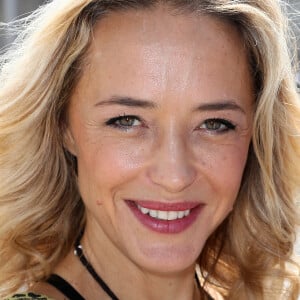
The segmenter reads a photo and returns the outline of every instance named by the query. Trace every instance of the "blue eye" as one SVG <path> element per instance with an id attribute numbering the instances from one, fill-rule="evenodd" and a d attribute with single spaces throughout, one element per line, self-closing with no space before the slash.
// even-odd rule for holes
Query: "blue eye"
<path id="1" fill-rule="evenodd" d="M 125 115 L 121 116 L 109 119 L 105 124 L 109 126 L 110 126 L 123 129 L 129 129 L 132 127 L 133 127 L 141 125 L 141 120 L 137 116 L 129 115 Z"/>
<path id="2" fill-rule="evenodd" d="M 230 130 L 234 130 L 236 127 L 236 126 L 227 120 L 218 118 L 211 118 L 213 119 L 208 119 L 203 122 L 199 127 L 201 129 L 203 129 L 209 131 L 218 133 L 222 133 L 226 132 Z"/>

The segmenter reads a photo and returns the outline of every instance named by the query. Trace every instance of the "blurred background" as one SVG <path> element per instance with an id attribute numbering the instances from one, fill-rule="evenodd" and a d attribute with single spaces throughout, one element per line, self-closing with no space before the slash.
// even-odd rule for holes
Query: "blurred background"
<path id="1" fill-rule="evenodd" d="M 9 21 L 17 17 L 18 16 L 31 11 L 38 7 L 40 5 L 46 1 L 38 0 L 0 0 L 0 21 L 5 22 Z"/>
<path id="2" fill-rule="evenodd" d="M 0 0 L 0 22 L 2 22 L 6 23 L 13 20 L 18 19 L 16 18 L 21 17 L 25 14 L 26 15 L 37 8 L 45 2 L 47 1 L 43 0 Z M 11 37 L 5 36 L 4 30 L 0 31 L 0 49 L 11 42 L 14 39 Z"/>
<path id="3" fill-rule="evenodd" d="M 45 0 L 0 0 L 0 21 L 5 23 L 14 20 L 23 15 L 23 16 L 34 10 L 47 1 Z M 298 46 L 298 57 L 300 60 L 300 0 L 284 0 L 289 5 L 287 5 L 290 18 L 292 21 L 296 34 Z M 0 31 L 0 49 L 4 47 L 11 42 L 14 38 L 5 36 L 4 31 Z M 300 93 L 300 64 L 299 67 L 299 71 L 295 79 L 298 89 Z M 300 231 L 298 241 L 296 247 L 296 251 L 299 256 L 300 254 Z M 300 204 L 300 198 L 299 200 L 299 206 Z"/>

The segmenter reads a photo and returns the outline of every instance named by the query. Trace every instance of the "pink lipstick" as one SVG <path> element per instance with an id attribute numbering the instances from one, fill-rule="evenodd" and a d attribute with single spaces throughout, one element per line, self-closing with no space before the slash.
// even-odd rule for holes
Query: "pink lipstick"
<path id="1" fill-rule="evenodd" d="M 192 225 L 196 220 L 204 205 L 194 202 L 165 203 L 152 201 L 133 201 L 127 200 L 126 202 L 129 207 L 135 216 L 143 225 L 152 230 L 156 232 L 173 234 L 182 232 Z"/>

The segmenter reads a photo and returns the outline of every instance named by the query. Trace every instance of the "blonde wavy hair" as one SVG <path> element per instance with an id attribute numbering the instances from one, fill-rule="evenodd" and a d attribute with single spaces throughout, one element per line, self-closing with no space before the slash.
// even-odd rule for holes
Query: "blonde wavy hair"
<path id="1" fill-rule="evenodd" d="M 296 194 L 300 184 L 300 105 L 294 81 L 294 75 L 287 43 L 288 27 L 279 1 L 274 0 L 54 0 L 41 7 L 28 17 L 12 24 L 20 33 L 10 49 L 0 56 L 1 71 L 0 78 L 0 287 L 1 298 L 32 282 L 43 280 L 50 274 L 52 269 L 70 250 L 75 239 L 85 225 L 85 211 L 76 185 L 76 159 L 64 149 L 63 135 L 66 124 L 66 114 L 69 99 L 85 65 L 85 58 L 91 42 L 95 23 L 103 17 L 115 11 L 134 9 L 150 9 L 161 3 L 181 13 L 197 13 L 211 15 L 233 24 L 239 28 L 248 52 L 249 62 L 256 90 L 256 108 L 252 142 L 239 194 L 233 211 L 208 240 L 198 260 L 205 285 L 218 289 L 226 299 L 296 299 L 299 292 L 299 267 L 291 260 L 295 235 L 295 230 L 299 217 L 295 202 Z M 291 272 L 286 263 L 293 263 L 295 273 Z"/>

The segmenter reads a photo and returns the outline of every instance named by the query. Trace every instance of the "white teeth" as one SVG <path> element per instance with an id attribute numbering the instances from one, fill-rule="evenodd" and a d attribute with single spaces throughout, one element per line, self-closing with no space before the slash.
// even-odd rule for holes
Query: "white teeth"
<path id="1" fill-rule="evenodd" d="M 150 216 L 154 218 L 157 218 L 158 214 L 158 211 L 154 210 L 150 210 L 149 213 Z"/>
<path id="2" fill-rule="evenodd" d="M 185 216 L 185 212 L 183 211 L 179 211 L 178 214 L 178 218 L 183 218 Z"/>
<path id="3" fill-rule="evenodd" d="M 168 218 L 168 212 L 166 211 L 158 211 L 157 218 L 163 220 L 167 220 Z"/>
<path id="4" fill-rule="evenodd" d="M 178 212 L 174 211 L 169 211 L 168 214 L 168 220 L 174 220 L 178 218 Z"/>
<path id="5" fill-rule="evenodd" d="M 190 210 L 180 211 L 166 211 L 154 210 L 142 207 L 143 206 L 137 205 L 138 209 L 144 214 L 147 214 L 154 218 L 162 220 L 174 220 L 183 218 L 189 215 L 190 214 Z"/>
<path id="6" fill-rule="evenodd" d="M 148 214 L 149 213 L 149 209 L 139 206 L 139 208 L 142 212 L 144 214 Z"/>

